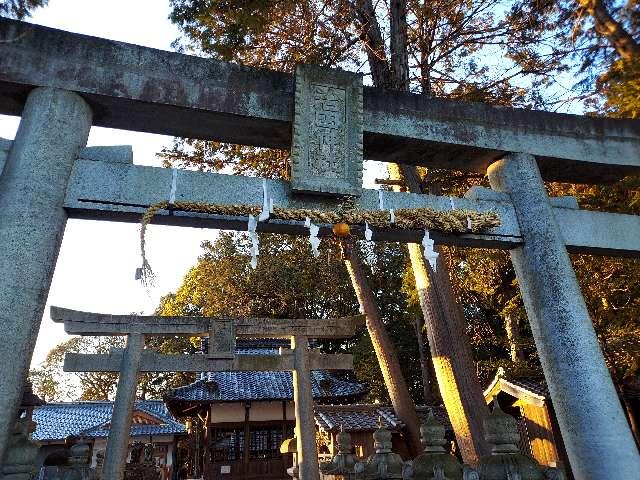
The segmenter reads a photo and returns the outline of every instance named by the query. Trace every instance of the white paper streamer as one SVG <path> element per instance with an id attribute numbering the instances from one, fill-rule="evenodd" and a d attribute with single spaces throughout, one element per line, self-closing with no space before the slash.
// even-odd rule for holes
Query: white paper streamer
<path id="1" fill-rule="evenodd" d="M 169 203 L 174 205 L 176 197 L 177 181 L 177 169 L 172 169 L 172 180 L 169 197 Z"/>
<path id="2" fill-rule="evenodd" d="M 309 217 L 306 217 L 305 220 L 305 224 L 303 225 L 307 228 L 310 228 L 311 224 L 311 221 Z"/>
<path id="3" fill-rule="evenodd" d="M 259 240 L 258 236 L 256 232 L 257 222 L 256 218 L 252 215 L 249 215 L 248 226 L 248 231 L 249 237 L 252 243 L 251 250 L 251 267 L 255 270 L 257 266 L 257 257 L 259 254 Z"/>
<path id="4" fill-rule="evenodd" d="M 320 244 L 321 240 L 317 236 L 319 232 L 319 226 L 310 223 L 309 231 L 310 229 L 310 235 L 309 239 L 313 255 L 317 258 L 320 254 L 318 248 Z"/>
<path id="5" fill-rule="evenodd" d="M 274 203 L 273 198 L 269 198 L 269 212 L 272 214 L 274 211 Z"/>
<path id="6" fill-rule="evenodd" d="M 437 259 L 439 255 L 434 249 L 434 241 L 430 238 L 429 233 L 427 229 L 425 229 L 425 233 L 422 242 L 424 249 L 424 255 L 434 272 L 436 271 L 437 267 Z"/>
<path id="7" fill-rule="evenodd" d="M 379 189 L 378 191 L 379 207 L 380 210 L 384 210 L 384 203 L 383 194 L 383 190 Z"/>
<path id="8" fill-rule="evenodd" d="M 450 205 L 451 209 L 454 210 L 456 209 L 453 197 L 449 197 Z"/>
<path id="9" fill-rule="evenodd" d="M 248 232 L 250 233 L 254 233 L 256 232 L 257 222 L 254 216 L 253 215 L 249 215 L 248 220 Z"/>
<path id="10" fill-rule="evenodd" d="M 258 218 L 259 221 L 265 221 L 269 219 L 270 213 L 270 201 L 268 193 L 268 188 L 266 180 L 264 178 L 262 183 L 263 189 L 263 203 L 262 210 Z"/>
<path id="11" fill-rule="evenodd" d="M 472 221 L 470 217 L 467 217 L 467 228 L 470 232 L 472 229 Z"/>
<path id="12" fill-rule="evenodd" d="M 367 241 L 371 241 L 372 239 L 372 233 L 373 233 L 368 224 L 368 222 L 365 222 L 365 233 L 364 231 L 365 238 Z"/>
<path id="13" fill-rule="evenodd" d="M 391 209 L 389 210 L 390 214 L 390 222 L 391 224 L 395 223 L 395 214 L 394 209 Z"/>

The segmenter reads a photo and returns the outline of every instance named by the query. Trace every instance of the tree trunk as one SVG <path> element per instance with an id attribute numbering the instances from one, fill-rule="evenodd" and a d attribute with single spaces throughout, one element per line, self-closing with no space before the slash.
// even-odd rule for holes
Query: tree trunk
<path id="1" fill-rule="evenodd" d="M 409 84 L 408 51 L 407 46 L 407 15 L 406 2 L 403 0 L 391 0 L 390 5 L 390 52 L 391 56 L 390 61 L 391 88 L 400 91 L 409 91 Z"/>
<path id="2" fill-rule="evenodd" d="M 480 457 L 490 453 L 489 444 L 484 440 L 483 420 L 488 413 L 483 394 L 477 379 L 469 345 L 464 328 L 464 316 L 460 307 L 456 302 L 449 276 L 448 264 L 444 261 L 443 249 L 435 248 L 440 254 L 435 272 L 426 264 L 420 244 L 408 244 L 408 248 L 429 342 L 436 377 L 444 404 L 452 424 L 461 455 L 466 463 L 474 465 L 478 463 Z M 388 164 L 390 179 L 404 179 L 409 191 L 421 193 L 419 178 L 415 167 L 393 164 Z"/>
<path id="3" fill-rule="evenodd" d="M 428 340 L 426 337 L 424 330 L 424 320 L 422 316 L 418 315 L 415 322 L 416 332 L 416 336 L 418 343 L 418 347 L 420 359 L 421 373 L 423 388 L 423 398 L 424 404 L 432 406 L 439 403 L 432 384 L 431 358 L 428 352 Z"/>
<path id="4" fill-rule="evenodd" d="M 636 58 L 640 58 L 640 46 L 628 32 L 624 28 L 621 23 L 615 20 L 608 11 L 606 6 L 602 0 L 577 0 L 580 5 L 594 20 L 596 32 L 608 40 L 623 60 L 630 60 Z"/>
<path id="5" fill-rule="evenodd" d="M 477 381 L 468 343 L 460 340 L 464 335 L 464 317 L 455 302 L 448 275 L 447 265 L 440 260 L 438 272 L 444 275 L 434 282 L 437 287 L 433 288 L 419 245 L 409 244 L 409 251 L 424 318 L 436 376 L 447 412 L 452 422 L 460 450 L 465 462 L 476 465 L 481 455 L 489 454 L 489 448 L 484 439 L 482 421 L 488 411 L 479 385 Z M 379 87 L 402 86 L 402 90 L 408 91 L 408 61 L 406 43 L 406 1 L 391 1 L 390 9 L 391 53 L 392 59 L 389 63 L 384 53 L 384 45 L 371 0 L 357 0 L 353 6 L 355 15 L 360 23 L 361 33 L 372 74 L 374 85 Z M 401 179 L 400 167 L 410 191 L 421 193 L 420 180 L 415 167 L 395 166 L 396 175 L 393 174 L 394 164 L 389 164 L 391 178 Z M 374 309 L 375 305 L 373 294 L 369 292 Z M 381 344 L 381 354 L 387 347 Z M 383 360 L 379 355 L 379 360 L 382 368 Z M 448 315 L 443 311 L 448 306 Z M 392 390 L 387 383 L 390 395 Z"/>
<path id="6" fill-rule="evenodd" d="M 391 84 L 391 77 L 389 65 L 387 61 L 384 42 L 371 0 L 356 0 L 349 3 L 360 30 L 360 36 L 364 49 L 366 53 L 373 80 L 375 86 L 383 88 L 390 88 Z"/>
<path id="7" fill-rule="evenodd" d="M 515 321 L 511 315 L 507 315 L 504 320 L 505 329 L 507 336 L 509 346 L 511 362 L 515 362 L 524 360 L 523 353 L 519 345 L 520 335 L 519 337 L 518 325 L 517 321 Z"/>
<path id="8" fill-rule="evenodd" d="M 375 296 L 368 283 L 359 256 L 356 245 L 343 243 L 342 247 L 345 264 L 349 273 L 360 307 L 361 312 L 365 314 L 367 327 L 388 392 L 395 412 L 405 425 L 409 449 L 414 457 L 422 452 L 419 428 L 420 423 L 397 357 L 394 346 L 389 337 L 377 306 Z"/>

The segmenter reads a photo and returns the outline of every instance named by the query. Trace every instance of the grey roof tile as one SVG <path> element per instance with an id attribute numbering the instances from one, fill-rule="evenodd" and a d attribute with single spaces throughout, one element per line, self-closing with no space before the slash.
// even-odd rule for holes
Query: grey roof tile
<path id="1" fill-rule="evenodd" d="M 106 437 L 114 403 L 106 401 L 89 401 L 87 402 L 73 402 L 51 403 L 35 408 L 33 418 L 37 425 L 33 438 L 42 441 L 63 440 L 71 435 L 77 436 L 82 435 L 89 437 Z M 171 416 L 163 402 L 158 400 L 143 400 L 135 402 L 134 410 L 140 411 L 158 419 L 159 425 L 146 425 L 138 424 L 132 425 L 131 436 L 164 435 L 185 434 L 186 430 L 184 426 Z"/>
<path id="2" fill-rule="evenodd" d="M 384 427 L 392 431 L 400 431 L 404 426 L 403 422 L 396 416 L 393 408 L 389 406 L 361 404 L 355 404 L 351 405 L 317 405 L 315 408 L 315 417 L 316 423 L 322 430 L 335 432 L 342 428 L 346 431 L 350 432 L 359 431 L 375 431 L 378 427 L 378 421 L 380 420 Z"/>
<path id="3" fill-rule="evenodd" d="M 254 372 L 246 372 L 233 371 L 229 372 L 211 372 L 204 374 L 202 378 L 191 384 L 170 391 L 165 394 L 165 401 L 209 402 L 213 403 L 222 402 L 269 400 L 293 400 L 293 392 L 292 373 L 284 371 Z M 354 379 L 353 374 L 341 374 L 325 371 L 312 371 L 311 378 L 313 399 L 324 401 L 330 400 L 337 401 L 362 395 L 366 392 L 366 388 Z"/>

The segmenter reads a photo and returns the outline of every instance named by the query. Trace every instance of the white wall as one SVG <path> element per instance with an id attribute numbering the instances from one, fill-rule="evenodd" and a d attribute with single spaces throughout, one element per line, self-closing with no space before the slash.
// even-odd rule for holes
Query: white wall
<path id="1" fill-rule="evenodd" d="M 244 422 L 245 418 L 245 408 L 244 403 L 237 402 L 235 403 L 226 403 L 212 404 L 211 409 L 211 423 Z M 251 402 L 251 406 L 249 410 L 249 418 L 251 422 L 280 421 L 283 419 L 282 406 L 282 401 L 275 401 L 271 402 Z M 293 402 L 287 402 L 286 415 L 287 420 L 293 420 L 295 417 Z"/>

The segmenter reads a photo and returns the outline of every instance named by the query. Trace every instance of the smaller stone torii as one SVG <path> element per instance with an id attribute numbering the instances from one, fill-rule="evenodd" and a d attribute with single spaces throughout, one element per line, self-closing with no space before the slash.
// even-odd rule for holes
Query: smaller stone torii
<path id="1" fill-rule="evenodd" d="M 51 317 L 56 323 L 64 323 L 66 333 L 78 335 L 127 335 L 127 342 L 125 350 L 117 349 L 108 354 L 83 354 L 69 353 L 65 355 L 64 370 L 70 372 L 102 371 L 120 373 L 107 444 L 103 475 L 106 480 L 120 480 L 123 474 L 138 376 L 139 372 L 263 371 L 293 371 L 293 379 L 299 476 L 303 480 L 319 480 L 319 468 L 316 450 L 313 402 L 310 375 L 311 370 L 349 370 L 353 368 L 353 357 L 348 354 L 322 354 L 308 349 L 308 339 L 348 338 L 354 335 L 358 327 L 364 325 L 365 317 L 361 315 L 337 319 L 214 318 L 114 315 L 82 312 L 51 306 Z M 204 336 L 208 334 L 210 339 L 208 355 L 167 355 L 144 350 L 145 337 L 177 335 Z M 291 349 L 280 349 L 279 355 L 235 355 L 236 337 L 291 338 Z"/>

